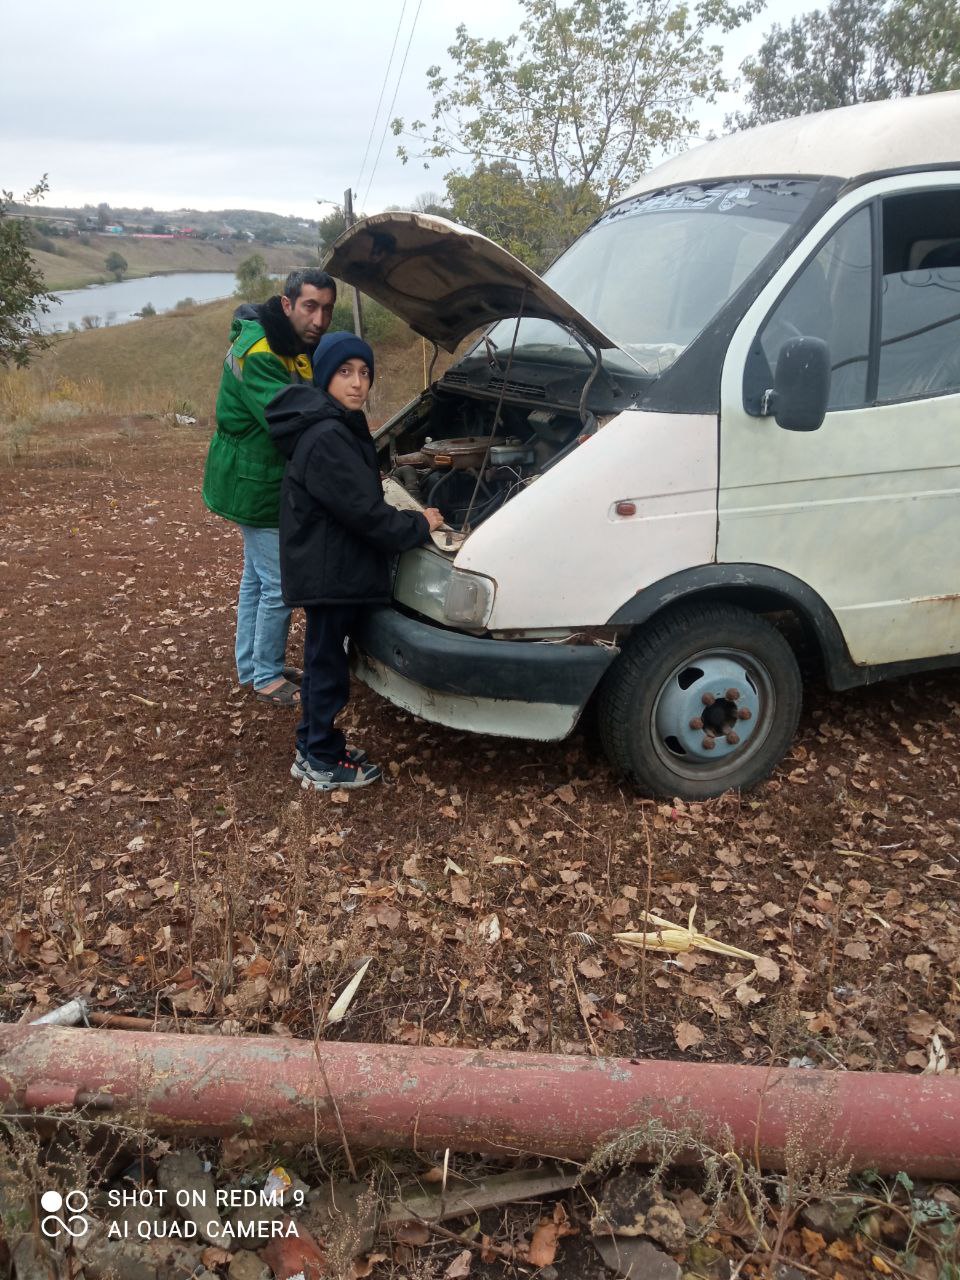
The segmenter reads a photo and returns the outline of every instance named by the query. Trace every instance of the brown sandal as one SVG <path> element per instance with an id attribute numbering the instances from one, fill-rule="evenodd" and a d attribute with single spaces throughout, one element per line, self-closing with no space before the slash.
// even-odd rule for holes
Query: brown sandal
<path id="1" fill-rule="evenodd" d="M 295 707 L 300 705 L 300 690 L 299 686 L 284 678 L 281 684 L 268 692 L 264 690 L 255 691 L 256 699 L 272 704 L 287 707 Z"/>

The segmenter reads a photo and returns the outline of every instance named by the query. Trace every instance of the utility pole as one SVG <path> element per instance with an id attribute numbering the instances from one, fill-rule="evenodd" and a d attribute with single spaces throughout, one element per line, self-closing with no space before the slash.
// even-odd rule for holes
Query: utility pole
<path id="1" fill-rule="evenodd" d="M 353 290 L 353 310 L 355 334 L 359 337 L 363 338 L 361 300 L 359 290 L 354 285 Z M 345 224 L 347 228 L 353 227 L 355 220 L 353 206 L 353 192 L 349 187 L 344 193 L 344 208 Z"/>

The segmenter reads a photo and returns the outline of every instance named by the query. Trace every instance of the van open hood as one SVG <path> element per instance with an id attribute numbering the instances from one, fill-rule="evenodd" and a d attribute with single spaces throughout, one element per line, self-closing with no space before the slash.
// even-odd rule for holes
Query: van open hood
<path id="1" fill-rule="evenodd" d="M 486 237 L 442 218 L 413 212 L 385 212 L 362 219 L 338 238 L 321 264 L 333 277 L 355 286 L 404 320 L 413 330 L 450 352 L 469 334 L 496 321 L 519 315 L 548 319 L 573 328 L 595 347 L 610 349 L 617 345 L 518 259 Z"/>

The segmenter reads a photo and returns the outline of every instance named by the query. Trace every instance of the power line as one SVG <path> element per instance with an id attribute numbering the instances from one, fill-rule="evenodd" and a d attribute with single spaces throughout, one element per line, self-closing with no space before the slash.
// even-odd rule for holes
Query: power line
<path id="1" fill-rule="evenodd" d="M 389 124 L 397 97 L 417 23 L 423 0 L 418 0 L 418 5 L 414 17 L 390 106 L 386 116 L 378 150 L 363 199 L 361 203 L 365 205 L 376 172 Z"/>
<path id="2" fill-rule="evenodd" d="M 383 78 L 374 116 L 372 120 L 359 173 L 354 185 L 354 189 L 358 188 L 362 178 L 383 99 L 392 65 L 406 7 L 407 0 L 403 0 L 400 16 L 397 25 L 386 69 Z"/>

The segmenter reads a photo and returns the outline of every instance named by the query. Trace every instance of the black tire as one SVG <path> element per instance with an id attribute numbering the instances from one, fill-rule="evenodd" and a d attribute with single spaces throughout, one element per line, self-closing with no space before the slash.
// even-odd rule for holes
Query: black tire
<path id="1" fill-rule="evenodd" d="M 634 781 L 644 791 L 663 798 L 704 799 L 734 788 L 746 790 L 766 778 L 786 753 L 796 730 L 803 698 L 798 663 L 788 642 L 769 622 L 747 610 L 724 604 L 687 605 L 664 615 L 635 630 L 601 684 L 597 705 L 601 742 L 612 767 Z"/>

